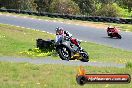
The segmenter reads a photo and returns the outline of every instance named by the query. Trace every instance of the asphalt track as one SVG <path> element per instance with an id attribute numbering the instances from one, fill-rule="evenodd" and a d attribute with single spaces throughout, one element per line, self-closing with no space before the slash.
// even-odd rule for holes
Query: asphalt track
<path id="1" fill-rule="evenodd" d="M 86 63 L 88 62 L 75 61 L 71 61 L 57 60 L 51 59 L 51 57 L 48 57 L 44 59 L 45 58 L 35 59 L 27 58 L 23 58 L 9 57 L 0 57 L 0 61 L 5 62 L 11 62 L 20 63 L 24 63 L 39 64 L 59 64 L 71 66 L 89 66 L 104 67 L 111 67 L 124 68 L 125 66 L 125 64 L 110 63 L 108 62 L 90 62 Z"/>
<path id="2" fill-rule="evenodd" d="M 110 46 L 115 48 L 119 48 L 124 50 L 128 50 L 132 51 L 132 32 L 125 32 L 121 31 L 121 34 L 123 38 L 121 39 L 112 39 L 108 37 L 107 36 L 105 28 L 104 29 L 94 28 L 89 26 L 89 27 L 78 25 L 68 24 L 60 22 L 47 21 L 35 19 L 20 17 L 15 16 L 11 15 L 2 15 L 1 13 L 0 18 L 0 23 L 9 24 L 19 26 L 35 29 L 41 30 L 42 31 L 46 31 L 51 33 L 55 33 L 55 28 L 58 27 L 62 27 L 66 30 L 67 30 L 72 33 L 74 37 L 79 39 L 82 40 L 92 42 L 99 44 Z"/>

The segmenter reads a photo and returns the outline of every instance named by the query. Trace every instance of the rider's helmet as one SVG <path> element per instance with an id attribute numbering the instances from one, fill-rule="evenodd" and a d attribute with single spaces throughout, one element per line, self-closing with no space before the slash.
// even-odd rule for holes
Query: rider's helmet
<path id="1" fill-rule="evenodd" d="M 61 27 L 57 27 L 56 30 L 56 35 L 61 34 L 63 32 L 63 28 Z"/>
<path id="2" fill-rule="evenodd" d="M 110 28 L 114 28 L 111 26 L 107 27 Z"/>

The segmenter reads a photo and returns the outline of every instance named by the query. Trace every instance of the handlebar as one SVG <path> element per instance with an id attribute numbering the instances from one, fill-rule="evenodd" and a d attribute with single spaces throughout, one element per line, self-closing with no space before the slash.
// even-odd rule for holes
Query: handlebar
<path id="1" fill-rule="evenodd" d="M 70 40 L 71 37 L 67 36 L 64 36 L 64 40 Z"/>

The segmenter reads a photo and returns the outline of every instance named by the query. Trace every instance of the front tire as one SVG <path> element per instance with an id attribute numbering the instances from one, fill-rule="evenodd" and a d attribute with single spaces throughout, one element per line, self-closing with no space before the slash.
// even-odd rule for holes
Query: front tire
<path id="1" fill-rule="evenodd" d="M 107 32 L 108 36 L 112 36 L 112 32 Z"/>
<path id="2" fill-rule="evenodd" d="M 70 52 L 69 48 L 68 48 L 65 46 L 58 46 L 60 47 L 56 47 L 58 48 L 56 49 L 58 53 L 60 58 L 63 60 L 70 60 L 71 56 L 71 52 Z"/>
<path id="3" fill-rule="evenodd" d="M 88 62 L 89 60 L 89 56 L 87 52 L 85 51 L 81 53 L 82 58 L 81 61 L 84 62 Z"/>
<path id="4" fill-rule="evenodd" d="M 118 38 L 121 39 L 122 38 L 120 34 L 118 34 Z"/>

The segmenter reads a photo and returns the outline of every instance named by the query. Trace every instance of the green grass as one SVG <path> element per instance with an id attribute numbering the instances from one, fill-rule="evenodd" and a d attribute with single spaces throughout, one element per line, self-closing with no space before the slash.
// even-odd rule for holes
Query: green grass
<path id="1" fill-rule="evenodd" d="M 31 30 L 23 28 L 20 28 L 13 26 L 6 25 L 0 24 L 0 42 L 1 40 L 0 47 L 0 56 L 32 56 L 29 54 L 22 54 L 24 53 L 30 49 L 32 49 L 36 48 L 36 39 L 38 38 L 47 39 L 51 38 L 49 39 L 54 39 L 54 35 L 49 34 L 44 32 L 42 32 L 35 30 Z"/>
<path id="2" fill-rule="evenodd" d="M 132 86 L 132 82 L 129 84 L 89 84 L 82 86 L 81 86 L 76 83 L 76 79 L 75 77 L 78 72 L 78 66 L 73 66 L 55 65 L 37 65 L 26 63 L 10 63 L 0 62 L 0 68 L 1 66 L 0 73 L 0 88 L 106 88 L 104 87 L 111 88 L 131 88 Z M 85 66 L 86 72 L 90 74 L 100 74 L 105 73 L 103 74 L 110 73 L 128 74 L 132 75 L 132 69 L 130 68 L 113 68 L 93 67 Z"/>
<path id="3" fill-rule="evenodd" d="M 97 22 L 87 21 L 73 20 L 66 19 L 60 18 L 54 18 L 43 16 L 39 16 L 24 14 L 18 14 L 14 13 L 0 12 L 2 14 L 11 14 L 19 16 L 23 16 L 22 17 L 24 16 L 32 18 L 40 19 L 44 20 L 48 20 L 53 21 L 53 20 L 59 22 L 69 23 L 73 24 L 77 24 L 85 26 L 90 26 L 100 28 L 100 27 L 104 29 L 105 29 L 109 26 L 112 25 L 110 26 L 114 26 L 120 28 L 120 30 L 127 31 L 132 31 L 132 25 L 130 24 L 123 24 L 111 23 Z"/>
<path id="4" fill-rule="evenodd" d="M 9 56 L 26 57 L 35 57 L 33 58 L 39 57 L 52 56 L 56 53 L 54 52 L 44 52 L 34 48 L 36 48 L 36 40 L 37 38 L 48 39 L 54 39 L 54 35 L 48 34 L 44 32 L 33 30 L 26 29 L 24 28 L 20 28 L 13 26 L 6 25 L 0 24 L 0 42 L 1 40 L 0 47 L 0 56 Z M 87 42 L 88 43 L 82 42 L 81 46 L 89 53 L 90 57 L 90 61 L 108 62 L 112 62 L 123 63 L 132 62 L 132 52 L 130 51 L 126 51 L 119 49 L 114 48 L 105 46 Z M 57 57 L 53 58 L 56 59 L 60 59 Z"/>
<path id="5" fill-rule="evenodd" d="M 132 68 L 132 62 L 127 62 L 126 65 L 127 68 Z"/>
<path id="6" fill-rule="evenodd" d="M 88 52 L 89 52 L 91 62 L 92 61 L 107 62 L 112 62 L 123 63 L 132 62 L 132 58 L 131 60 L 132 56 L 132 51 L 127 51 L 120 49 L 113 48 L 111 47 L 103 46 L 105 45 L 100 45 L 92 43 L 84 43 L 84 42 L 81 44 L 84 49 Z"/>

